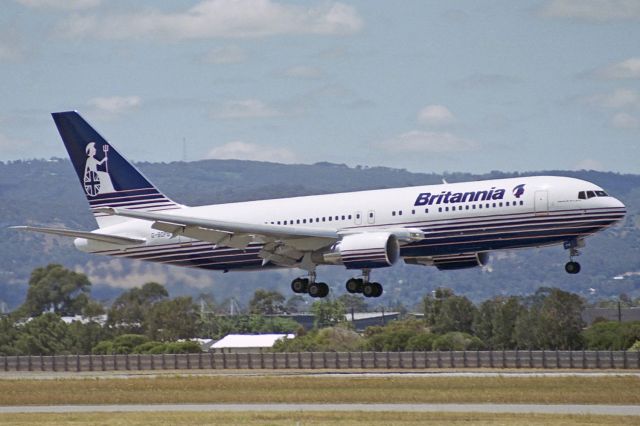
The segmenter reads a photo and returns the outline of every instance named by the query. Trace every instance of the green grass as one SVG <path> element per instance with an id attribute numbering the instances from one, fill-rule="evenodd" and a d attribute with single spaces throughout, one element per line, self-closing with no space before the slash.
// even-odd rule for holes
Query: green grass
<path id="1" fill-rule="evenodd" d="M 149 424 L 166 425 L 182 424 L 187 425 L 293 425 L 307 426 L 312 425 L 380 426 L 393 425 L 436 425 L 440 424 L 489 425 L 501 424 L 518 425 L 616 425 L 638 425 L 638 417 L 618 416 L 569 415 L 544 415 L 457 413 L 393 413 L 387 412 L 293 413 L 249 412 L 239 413 L 235 412 L 197 413 L 156 412 L 154 413 L 91 413 L 57 414 L 5 414 L 0 417 L 0 425 L 44 424 L 53 426 L 82 424 L 103 425 L 145 425 Z"/>
<path id="2" fill-rule="evenodd" d="M 0 380 L 0 405 L 120 404 L 203 403 L 536 403 L 559 404 L 640 404 L 640 378 L 630 376 L 581 377 L 577 376 L 557 377 L 352 377 L 268 376 L 164 376 L 126 379 L 96 378 L 37 380 Z"/>

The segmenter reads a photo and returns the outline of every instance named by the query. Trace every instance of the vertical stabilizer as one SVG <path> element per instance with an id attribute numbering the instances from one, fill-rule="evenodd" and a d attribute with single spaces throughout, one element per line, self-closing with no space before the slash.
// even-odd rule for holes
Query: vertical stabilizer
<path id="1" fill-rule="evenodd" d="M 117 207 L 143 211 L 161 211 L 182 208 L 159 191 L 129 162 L 122 156 L 75 111 L 53 113 L 52 116 L 57 127 L 99 227 L 104 227 L 130 220 L 122 217 L 111 216 L 96 212 L 96 209 L 106 207 Z"/>

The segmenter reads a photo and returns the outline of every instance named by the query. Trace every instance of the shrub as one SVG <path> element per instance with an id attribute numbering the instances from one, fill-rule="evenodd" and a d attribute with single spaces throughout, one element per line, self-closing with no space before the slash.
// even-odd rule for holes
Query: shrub
<path id="1" fill-rule="evenodd" d="M 456 351 L 469 350 L 479 350 L 484 348 L 484 343 L 478 338 L 462 332 L 450 332 L 436 338 L 433 343 L 433 350 L 452 350 Z"/>

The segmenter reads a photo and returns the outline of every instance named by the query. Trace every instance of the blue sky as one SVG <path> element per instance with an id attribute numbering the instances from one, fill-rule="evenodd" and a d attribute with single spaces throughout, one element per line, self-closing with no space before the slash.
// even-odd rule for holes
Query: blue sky
<path id="1" fill-rule="evenodd" d="M 399 167 L 415 171 L 527 171 L 549 169 L 590 169 L 640 173 L 640 0 L 456 1 L 350 1 L 218 0 L 165 1 L 77 0 L 5 0 L 0 13 L 0 161 L 66 156 L 50 116 L 51 111 L 77 109 L 130 159 L 152 161 L 182 160 L 184 139 L 187 159 L 235 158 L 293 163 L 327 161 L 355 165 Z"/>

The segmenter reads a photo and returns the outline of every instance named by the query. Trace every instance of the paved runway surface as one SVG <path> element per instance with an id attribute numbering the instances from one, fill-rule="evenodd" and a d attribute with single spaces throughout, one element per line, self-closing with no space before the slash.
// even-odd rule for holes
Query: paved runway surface
<path id="1" fill-rule="evenodd" d="M 640 416 L 640 406 L 626 405 L 570 405 L 514 404 L 158 404 L 156 405 L 70 405 L 48 406 L 6 406 L 0 407 L 0 413 L 68 413 L 107 412 L 202 412 L 229 411 L 312 412 L 342 411 L 417 412 L 446 412 L 511 413 L 566 414 L 621 415 Z"/>

